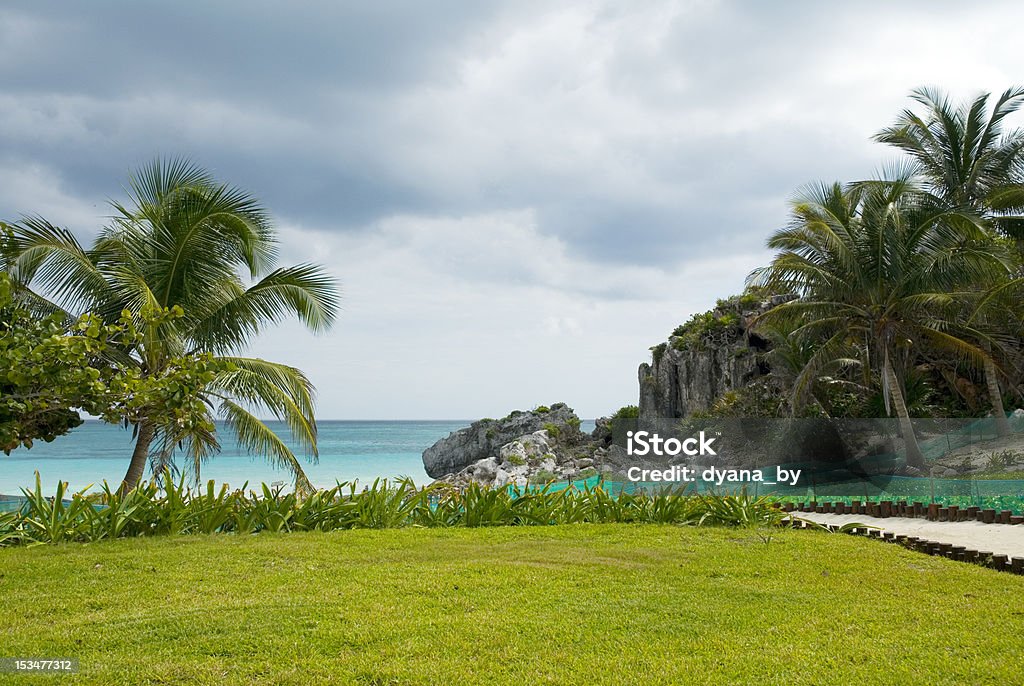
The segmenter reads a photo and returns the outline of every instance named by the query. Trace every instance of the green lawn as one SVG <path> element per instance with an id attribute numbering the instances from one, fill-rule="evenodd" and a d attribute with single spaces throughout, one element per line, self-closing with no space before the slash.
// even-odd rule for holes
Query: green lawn
<path id="1" fill-rule="evenodd" d="M 0 549 L 0 607 L 4 623 L 0 656 L 78 657 L 83 668 L 75 683 L 222 683 L 485 684 L 867 683 L 1023 683 L 1024 675 L 1024 578 L 922 555 L 859 537 L 779 530 L 767 545 L 751 531 L 651 525 L 575 525 L 478 529 L 413 529 L 272 535 L 124 539 L 104 543 Z M 2 683 L 54 683 L 62 679 L 0 675 Z"/>

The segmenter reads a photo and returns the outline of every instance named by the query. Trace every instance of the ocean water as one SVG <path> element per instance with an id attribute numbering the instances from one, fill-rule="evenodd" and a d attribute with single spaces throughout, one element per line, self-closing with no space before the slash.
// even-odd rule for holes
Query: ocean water
<path id="1" fill-rule="evenodd" d="M 318 423 L 320 456 L 317 464 L 310 463 L 297 451 L 307 476 L 316 487 L 333 487 L 336 481 L 358 481 L 365 485 L 380 477 L 410 476 L 419 485 L 432 481 L 424 471 L 421 458 L 423 450 L 453 431 L 469 425 L 469 420 L 446 421 L 322 421 Z M 31 449 L 18 448 L 7 457 L 0 452 L 0 494 L 18 495 L 21 488 L 34 485 L 34 472 L 39 471 L 44 492 L 52 492 L 59 481 L 68 481 L 70 490 L 77 490 L 106 481 L 112 485 L 119 484 L 127 468 L 133 445 L 130 430 L 97 421 L 88 421 L 68 434 L 50 443 L 37 442 Z M 229 431 L 218 431 L 223 450 L 203 465 L 201 475 L 203 481 L 210 479 L 238 488 L 248 481 L 251 486 L 278 481 L 292 482 L 288 473 L 274 468 L 262 458 L 248 455 L 235 442 Z M 286 425 L 276 422 L 267 423 L 293 447 Z"/>

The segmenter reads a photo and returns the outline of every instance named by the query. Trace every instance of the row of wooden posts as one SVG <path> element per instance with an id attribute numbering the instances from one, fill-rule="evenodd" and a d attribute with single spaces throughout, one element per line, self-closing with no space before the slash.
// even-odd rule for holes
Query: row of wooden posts
<path id="1" fill-rule="evenodd" d="M 984 510 L 977 508 L 940 507 L 936 504 L 931 504 L 884 501 L 876 503 L 864 503 L 854 501 L 848 504 L 841 502 L 784 504 L 783 509 L 797 516 L 789 520 L 793 528 L 808 528 L 817 525 L 798 519 L 798 512 L 808 512 L 842 514 L 860 514 L 879 518 L 899 516 L 904 517 L 924 517 L 933 521 L 980 521 L 985 523 L 1024 524 L 1024 517 L 1013 515 L 1011 511 Z M 886 531 L 867 525 L 846 530 L 851 534 L 860 535 L 890 543 L 894 543 L 923 553 L 981 565 L 1000 571 L 1024 575 L 1024 557 L 1013 557 L 925 539 Z M 839 530 L 840 526 L 827 524 L 816 524 L 834 531 Z"/>
<path id="2" fill-rule="evenodd" d="M 1010 510 L 983 509 L 975 506 L 963 508 L 953 505 L 946 507 L 936 503 L 896 501 L 863 502 L 855 500 L 849 503 L 840 501 L 832 502 L 815 502 L 785 503 L 782 508 L 788 512 L 809 512 L 854 515 L 863 515 L 881 518 L 895 517 L 924 518 L 933 521 L 980 521 L 984 523 L 1016 524 L 1024 524 L 1024 516 L 1016 515 Z"/>

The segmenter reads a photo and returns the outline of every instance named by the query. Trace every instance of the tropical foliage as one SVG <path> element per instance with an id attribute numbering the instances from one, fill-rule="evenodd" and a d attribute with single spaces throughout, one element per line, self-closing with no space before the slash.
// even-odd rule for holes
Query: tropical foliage
<path id="1" fill-rule="evenodd" d="M 206 421 L 185 423 L 163 414 L 139 412 L 128 418 L 138 437 L 121 490 L 128 491 L 141 479 L 149 458 L 156 472 L 179 470 L 175 455 L 180 448 L 189 460 L 184 467 L 198 477 L 201 463 L 219 450 L 213 419 L 223 419 L 244 447 L 293 472 L 298 488 L 310 487 L 298 460 L 285 442 L 256 417 L 266 412 L 286 421 L 296 439 L 314 459 L 317 453 L 313 387 L 306 376 L 294 367 L 240 355 L 250 340 L 270 326 L 292 315 L 313 331 L 327 330 L 335 316 L 338 302 L 334 280 L 314 264 L 276 267 L 276 241 L 269 215 L 251 194 L 214 180 L 208 173 L 185 161 L 155 162 L 129 177 L 127 204 L 113 203 L 114 217 L 87 250 L 70 231 L 38 217 L 27 217 L 11 226 L 11 234 L 3 253 L 4 267 L 17 285 L 22 307 L 71 319 L 90 312 L 106 324 L 116 323 L 126 311 L 134 321 L 140 335 L 117 347 L 122 362 L 136 367 L 139 379 L 162 378 L 183 359 L 209 352 L 218 371 L 193 398 L 202 406 Z M 177 316 L 147 320 L 147 313 L 167 311 Z"/>
<path id="2" fill-rule="evenodd" d="M 941 91 L 923 88 L 914 91 L 911 97 L 926 109 L 923 116 L 907 109 L 894 124 L 876 135 L 875 139 L 900 149 L 913 160 L 915 173 L 944 207 L 967 209 L 982 218 L 992 233 L 1016 239 L 1021 247 L 1024 233 L 1024 133 L 1018 130 L 1004 133 L 1003 124 L 1006 117 L 1024 104 L 1024 88 L 1009 88 L 996 101 L 990 114 L 986 116 L 989 94 L 983 94 L 957 107 Z M 989 293 L 980 306 L 970 313 L 969 320 L 988 334 L 979 341 L 988 354 L 983 361 L 986 389 L 1002 436 L 1011 432 L 1005 417 L 999 378 L 1007 375 L 1012 385 L 1014 376 L 1005 372 L 1020 355 L 1020 326 L 1013 327 L 1007 315 L 1019 294 L 1011 290 L 1005 280 L 997 279 L 990 283 L 980 282 L 975 287 Z M 1003 360 L 1001 373 L 995 362 L 996 357 Z"/>
<path id="3" fill-rule="evenodd" d="M 129 491 L 116 491 L 105 484 L 99 493 L 67 493 L 65 484 L 59 483 L 52 497 L 44 495 L 38 480 L 34 489 L 24 489 L 25 503 L 21 510 L 0 515 L 0 545 L 97 541 L 112 538 L 162 535 L 276 532 L 365 528 L 531 526 L 584 523 L 645 523 L 755 527 L 780 525 L 785 515 L 776 502 L 767 496 L 753 497 L 744 490 L 732 494 L 691 496 L 679 488 L 650 493 L 614 493 L 602 484 L 558 491 L 545 487 L 495 489 L 474 484 L 463 490 L 437 485 L 418 490 L 410 480 L 374 482 L 368 489 L 358 489 L 354 483 L 340 483 L 334 488 L 303 495 L 261 485 L 258 492 L 233 491 L 209 481 L 204 489 L 193 490 L 168 480 L 141 483 Z"/>
<path id="4" fill-rule="evenodd" d="M 952 325 L 963 303 L 972 297 L 972 285 L 1008 278 L 1010 258 L 987 234 L 975 216 L 941 207 L 907 175 L 887 180 L 812 188 L 798 197 L 793 205 L 791 225 L 771 236 L 768 246 L 780 251 L 771 264 L 753 275 L 755 280 L 774 290 L 796 293 L 801 297 L 766 312 L 762 319 L 790 327 L 793 335 L 817 341 L 816 349 L 794 380 L 791 405 L 798 409 L 825 368 L 838 362 L 861 368 L 865 386 L 871 384 L 870 372 L 879 374 L 886 399 L 902 422 L 909 464 L 924 465 L 910 422 L 902 380 L 924 344 L 981 364 L 987 355 L 968 339 L 957 336 Z"/>
<path id="5" fill-rule="evenodd" d="M 938 90 L 920 89 L 911 94 L 921 113 L 908 109 L 875 138 L 902 151 L 907 157 L 875 180 L 810 185 L 793 199 L 788 226 L 772 234 L 767 245 L 778 252 L 769 266 L 755 271 L 747 282 L 757 295 L 777 294 L 797 297 L 758 316 L 751 326 L 736 327 L 729 299 L 710 312 L 696 315 L 674 332 L 670 343 L 685 351 L 712 344 L 732 345 L 739 353 L 756 355 L 759 374 L 751 385 L 731 390 L 703 414 L 711 416 L 777 416 L 876 417 L 893 413 L 900 418 L 910 465 L 924 466 L 909 420 L 913 416 L 975 416 L 990 411 L 1002 433 L 1008 432 L 1004 399 L 1018 403 L 1024 375 L 1021 241 L 1024 211 L 1024 132 L 1005 130 L 1005 119 L 1024 103 L 1024 89 L 1013 87 L 995 99 L 990 111 L 988 93 L 957 106 Z"/>
<path id="6" fill-rule="evenodd" d="M 199 393 L 227 366 L 214 362 L 209 354 L 194 354 L 173 360 L 160 375 L 142 376 L 135 365 L 122 363 L 112 351 L 133 345 L 142 337 L 133 317 L 126 311 L 115 324 L 105 324 L 93 315 L 84 315 L 72 323 L 57 314 L 38 318 L 13 303 L 11 282 L 6 274 L 0 272 L 0 449 L 7 453 L 20 446 L 30 448 L 35 440 L 50 441 L 82 423 L 78 410 L 84 410 L 113 422 L 132 422 L 141 417 L 157 417 L 182 427 L 210 429 Z M 156 325 L 179 316 L 179 312 L 146 312 L 141 317 L 145 325 Z"/>

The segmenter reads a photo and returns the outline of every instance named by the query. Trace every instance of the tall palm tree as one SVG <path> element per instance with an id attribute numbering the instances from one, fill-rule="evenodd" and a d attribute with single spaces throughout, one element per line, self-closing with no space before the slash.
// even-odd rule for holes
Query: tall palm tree
<path id="1" fill-rule="evenodd" d="M 126 310 L 145 323 L 147 312 L 175 309 L 180 315 L 144 325 L 142 341 L 122 353 L 146 377 L 160 376 L 183 356 L 209 352 L 223 365 L 202 396 L 208 412 L 218 415 L 234 431 L 241 446 L 292 472 L 298 489 L 310 487 L 296 454 L 254 414 L 265 411 L 286 422 L 295 438 L 313 460 L 317 455 L 314 388 L 298 368 L 238 354 L 255 335 L 286 317 L 294 316 L 315 333 L 327 329 L 335 319 L 338 303 L 335 281 L 320 268 L 309 264 L 277 268 L 275 232 L 266 211 L 251 194 L 214 180 L 211 175 L 185 160 L 157 161 L 129 176 L 128 204 L 113 203 L 114 215 L 89 250 L 82 247 L 71 232 L 35 216 L 15 223 L 5 259 L 8 272 L 27 289 L 24 294 L 38 310 L 91 312 L 112 323 Z M 150 457 L 156 470 L 170 467 L 176 447 L 184 447 L 197 477 L 200 464 L 219 448 L 214 432 L 199 430 L 183 431 L 175 423 L 154 415 L 136 420 L 134 449 L 121 488 L 130 489 L 140 480 Z"/>
<path id="2" fill-rule="evenodd" d="M 1004 260 L 984 229 L 970 215 L 935 207 L 935 200 L 916 187 L 904 171 L 890 180 L 809 188 L 793 202 L 790 225 L 772 235 L 767 245 L 779 251 L 769 266 L 753 272 L 750 281 L 778 292 L 794 292 L 801 297 L 762 314 L 764 322 L 797 323 L 796 335 L 808 335 L 821 342 L 797 378 L 799 383 L 812 384 L 821 370 L 859 350 L 864 374 L 880 373 L 887 408 L 898 416 L 909 466 L 925 467 L 906 405 L 903 378 L 918 346 L 925 342 L 949 349 L 978 363 L 985 354 L 973 344 L 950 331 L 947 313 L 958 306 L 970 285 L 1007 269 Z M 806 392 L 797 387 L 794 398 Z"/>
<path id="3" fill-rule="evenodd" d="M 988 104 L 990 93 L 984 93 L 957 106 L 941 91 L 925 88 L 915 89 L 910 96 L 926 110 L 923 116 L 906 109 L 892 125 L 877 133 L 874 140 L 896 147 L 910 156 L 916 164 L 915 170 L 931 193 L 941 200 L 946 207 L 964 209 L 983 217 L 994 231 L 1018 240 L 1024 239 L 1024 130 L 1003 131 L 1004 120 L 1024 104 L 1024 88 L 1013 87 L 1001 94 L 989 113 Z M 1004 436 L 1011 432 L 1003 405 L 998 371 L 993 359 L 993 340 L 986 336 L 980 342 L 985 351 L 984 374 L 998 433 Z M 973 316 L 981 332 L 990 331 L 985 313 L 976 311 Z M 997 288 L 999 284 L 979 284 L 983 288 Z"/>

